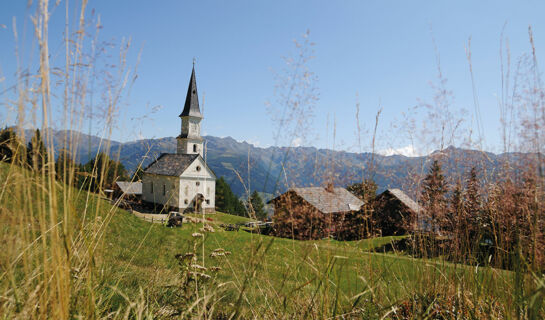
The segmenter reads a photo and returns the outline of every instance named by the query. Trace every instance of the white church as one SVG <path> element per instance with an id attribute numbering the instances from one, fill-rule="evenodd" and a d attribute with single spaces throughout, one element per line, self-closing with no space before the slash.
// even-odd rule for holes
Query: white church
<path id="1" fill-rule="evenodd" d="M 215 211 L 215 185 L 216 177 L 212 170 L 208 167 L 203 158 L 204 146 L 204 141 L 200 134 L 200 124 L 203 118 L 199 106 L 195 73 L 195 69 L 193 65 L 183 112 L 179 116 L 181 120 L 181 133 L 177 138 L 177 152 L 173 154 L 163 153 L 145 169 L 142 181 L 142 200 L 172 208 L 177 208 L 181 212 L 201 212 L 210 213 Z"/>

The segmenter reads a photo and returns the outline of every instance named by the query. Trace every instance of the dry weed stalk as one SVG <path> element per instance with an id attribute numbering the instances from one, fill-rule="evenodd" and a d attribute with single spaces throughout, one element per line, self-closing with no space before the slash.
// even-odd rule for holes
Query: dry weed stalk
<path id="1" fill-rule="evenodd" d="M 99 21 L 93 26 L 89 24 L 85 0 L 80 3 L 74 31 L 69 23 L 69 1 L 65 2 L 66 14 L 64 67 L 51 67 L 49 24 L 51 16 L 51 7 L 60 8 L 60 3 L 50 3 L 46 0 L 40 0 L 33 4 L 37 12 L 31 17 L 34 36 L 38 49 L 38 73 L 33 74 L 21 71 L 23 63 L 19 62 L 15 91 L 18 97 L 13 108 L 17 110 L 17 124 L 18 136 L 24 139 L 24 129 L 30 125 L 42 128 L 41 135 L 34 136 L 29 150 L 32 155 L 32 170 L 26 170 L 23 144 L 14 150 L 17 160 L 11 162 L 4 177 L 6 181 L 0 193 L 0 207 L 4 210 L 15 210 L 12 215 L 1 214 L 3 224 L 13 226 L 2 233 L 2 240 L 11 249 L 2 256 L 0 283 L 5 296 L 0 300 L 0 308 L 5 316 L 21 318 L 46 318 L 67 319 L 74 316 L 93 317 L 104 312 L 109 303 L 96 295 L 100 276 L 100 253 L 106 227 L 116 211 L 115 207 L 103 207 L 97 197 L 91 193 L 91 183 L 84 189 L 77 190 L 74 186 L 80 172 L 75 160 L 80 157 L 78 152 L 81 141 L 78 131 L 88 113 L 88 83 L 97 58 L 96 51 Z M 121 51 L 118 77 L 106 81 L 105 88 L 109 91 L 104 121 L 103 139 L 107 140 L 115 123 L 115 113 L 130 83 L 130 71 L 124 63 L 128 45 Z M 89 179 L 100 177 L 97 182 L 100 191 L 105 184 L 105 174 L 109 169 L 107 164 L 98 167 L 96 160 Z M 55 126 L 65 130 L 63 135 L 56 135 Z M 101 147 L 99 152 L 108 152 L 108 146 Z M 44 141 L 42 150 L 37 139 Z M 14 22 L 14 31 L 17 42 L 18 36 Z M 56 109 L 53 105 L 62 105 L 61 109 Z M 92 45 L 87 48 L 88 40 Z"/>

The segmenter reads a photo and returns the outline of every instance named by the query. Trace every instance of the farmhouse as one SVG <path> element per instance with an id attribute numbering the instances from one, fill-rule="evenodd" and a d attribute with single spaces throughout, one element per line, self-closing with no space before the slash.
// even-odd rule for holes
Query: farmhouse
<path id="1" fill-rule="evenodd" d="M 193 66 L 183 110 L 179 116 L 181 120 L 181 132 L 177 139 L 177 152 L 173 154 L 163 153 L 144 170 L 142 181 L 142 199 L 147 202 L 158 204 L 170 208 L 174 208 L 181 212 L 189 211 L 210 213 L 215 211 L 215 186 L 216 176 L 203 160 L 204 141 L 200 134 L 200 124 L 203 118 L 199 106 L 195 73 L 195 68 Z"/>
<path id="2" fill-rule="evenodd" d="M 335 234 L 335 227 L 334 222 L 343 220 L 341 216 L 348 213 L 352 213 L 360 210 L 364 203 L 359 199 L 344 188 L 335 188 L 331 185 L 324 187 L 294 188 L 288 190 L 287 192 L 269 201 L 274 204 L 274 214 L 273 218 L 275 226 L 275 232 L 277 236 L 299 239 L 318 239 Z"/>
<path id="3" fill-rule="evenodd" d="M 421 207 L 413 200 L 402 191 L 398 189 L 388 189 L 375 198 L 374 203 L 373 222 L 374 220 L 374 228 L 380 230 L 382 236 L 399 235 L 405 234 L 416 231 L 418 227 L 419 215 L 424 212 Z"/>

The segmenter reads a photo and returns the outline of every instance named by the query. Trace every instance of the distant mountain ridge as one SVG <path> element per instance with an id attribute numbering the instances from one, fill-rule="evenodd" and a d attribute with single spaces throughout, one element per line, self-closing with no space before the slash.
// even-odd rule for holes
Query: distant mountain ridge
<path id="1" fill-rule="evenodd" d="M 418 177 L 427 170 L 432 158 L 441 157 L 447 178 L 454 179 L 457 172 L 467 172 L 473 166 L 487 170 L 481 170 L 486 177 L 494 180 L 494 176 L 503 160 L 521 155 L 515 154 L 498 154 L 450 147 L 440 152 L 435 152 L 429 155 L 420 157 L 408 157 L 400 155 L 385 156 L 371 153 L 354 153 L 307 147 L 276 147 L 260 148 L 246 142 L 239 142 L 230 137 L 222 138 L 211 136 L 205 136 L 206 160 L 218 177 L 223 176 L 236 194 L 243 195 L 248 189 L 273 194 L 284 191 L 290 187 L 318 186 L 330 182 L 343 186 L 360 181 L 364 176 L 375 180 L 380 191 L 390 188 L 400 188 L 410 193 L 418 182 Z M 176 149 L 176 139 L 172 137 L 153 139 L 146 139 L 123 143 L 115 141 L 111 141 L 73 131 L 63 131 L 51 130 L 56 148 L 62 148 L 66 137 L 78 140 L 76 161 L 83 163 L 95 156 L 99 149 L 104 150 L 109 146 L 109 154 L 122 162 L 129 171 L 135 170 L 141 164 L 144 168 L 162 153 L 174 153 Z M 31 137 L 32 131 L 25 132 L 27 140 Z"/>

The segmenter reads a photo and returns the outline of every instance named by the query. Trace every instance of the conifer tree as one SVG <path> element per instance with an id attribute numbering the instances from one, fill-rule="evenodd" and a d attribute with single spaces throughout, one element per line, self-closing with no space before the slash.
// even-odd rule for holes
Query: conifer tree
<path id="1" fill-rule="evenodd" d="M 456 258 L 457 261 L 461 261 L 463 257 L 467 255 L 469 247 L 469 239 L 467 229 L 468 224 L 467 217 L 464 208 L 464 191 L 461 180 L 458 180 L 454 188 L 450 201 L 450 206 L 447 215 L 447 223 L 446 230 L 451 233 L 451 255 Z"/>
<path id="2" fill-rule="evenodd" d="M 48 160 L 48 155 L 39 129 L 36 129 L 35 133 L 28 144 L 27 149 L 27 154 L 28 164 L 30 168 L 36 171 L 41 171 L 43 167 L 47 164 Z"/>
<path id="3" fill-rule="evenodd" d="M 263 201 L 261 197 L 257 191 L 254 191 L 251 195 L 249 201 L 257 219 L 259 220 L 263 220 L 267 218 L 267 214 L 265 210 Z"/>
<path id="4" fill-rule="evenodd" d="M 110 158 L 106 153 L 99 153 L 96 157 L 92 159 L 84 165 L 84 170 L 90 176 L 87 180 L 90 185 L 85 187 L 90 187 L 90 190 L 97 191 L 103 188 L 111 187 L 117 180 L 126 179 L 127 173 L 123 164 Z"/>
<path id="5" fill-rule="evenodd" d="M 133 181 L 142 181 L 143 176 L 144 172 L 144 169 L 139 165 L 137 169 L 135 171 L 133 175 Z"/>
<path id="6" fill-rule="evenodd" d="M 24 147 L 13 129 L 14 128 L 5 128 L 0 131 L 0 161 L 9 162 L 13 162 L 19 155 L 19 160 Z M 23 146 L 23 148 L 20 147 Z"/>
<path id="7" fill-rule="evenodd" d="M 481 202 L 479 182 L 477 178 L 477 172 L 475 167 L 472 167 L 469 173 L 466 183 L 466 190 L 464 202 L 465 207 L 465 211 L 467 214 L 471 224 L 469 227 L 472 229 L 479 229 L 483 223 L 481 211 Z"/>
<path id="8" fill-rule="evenodd" d="M 374 209 L 374 201 L 376 196 L 377 186 L 376 182 L 372 179 L 363 179 L 362 183 L 355 183 L 346 187 L 347 190 L 363 201 L 364 204 L 360 210 L 344 215 L 344 220 L 338 228 L 338 239 L 347 240 L 356 240 L 368 237 L 374 230 L 372 216 Z"/>
<path id="9" fill-rule="evenodd" d="M 75 175 L 77 174 L 77 170 L 79 166 L 75 164 L 68 151 L 64 149 L 60 151 L 56 161 L 55 162 L 55 173 L 58 180 L 63 182 L 69 185 L 73 185 L 75 181 Z"/>
<path id="10" fill-rule="evenodd" d="M 422 203 L 427 214 L 430 219 L 430 221 L 433 231 L 438 231 L 443 224 L 444 224 L 445 214 L 447 203 L 446 198 L 447 188 L 440 164 L 437 160 L 434 160 L 428 174 L 423 181 L 422 190 Z"/>
<path id="11" fill-rule="evenodd" d="M 462 224 L 463 214 L 463 192 L 462 185 L 460 181 L 458 181 L 455 186 L 450 201 L 450 206 L 447 212 L 445 229 L 450 232 L 454 233 L 458 233 Z"/>
<path id="12" fill-rule="evenodd" d="M 362 183 L 356 183 L 349 186 L 346 189 L 357 197 L 365 203 L 371 202 L 376 196 L 377 185 L 374 180 L 370 179 L 364 179 Z"/>
<path id="13" fill-rule="evenodd" d="M 228 206 L 229 208 L 228 201 L 229 196 L 227 190 L 231 191 L 225 180 L 222 176 L 216 182 L 215 202 L 216 210 L 219 211 L 228 213 Z"/>
<path id="14" fill-rule="evenodd" d="M 244 205 L 232 191 L 229 185 L 222 176 L 216 182 L 216 193 L 215 197 L 216 210 L 218 211 L 237 215 L 246 216 L 246 209 Z"/>

